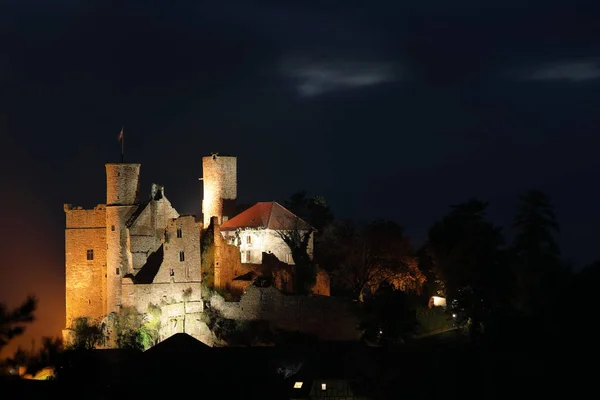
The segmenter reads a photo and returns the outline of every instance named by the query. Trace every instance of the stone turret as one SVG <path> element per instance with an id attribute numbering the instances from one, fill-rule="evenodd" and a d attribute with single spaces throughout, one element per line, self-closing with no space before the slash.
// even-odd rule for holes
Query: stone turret
<path id="1" fill-rule="evenodd" d="M 138 201 L 140 164 L 126 163 L 106 163 L 107 187 L 106 226 L 107 254 L 106 259 L 106 313 L 119 312 L 122 299 L 122 276 L 133 272 L 131 255 L 129 247 L 129 234 L 126 222 L 137 207 Z"/>
<path id="2" fill-rule="evenodd" d="M 216 153 L 202 158 L 203 174 L 203 201 L 202 205 L 203 221 L 204 228 L 211 223 L 211 217 L 217 217 L 219 225 L 221 224 L 234 216 L 237 196 L 237 158 L 232 156 L 220 156 Z"/>

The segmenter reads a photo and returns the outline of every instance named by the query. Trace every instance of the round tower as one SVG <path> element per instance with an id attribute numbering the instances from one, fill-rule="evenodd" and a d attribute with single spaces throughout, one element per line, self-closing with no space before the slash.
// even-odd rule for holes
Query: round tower
<path id="1" fill-rule="evenodd" d="M 131 272 L 131 259 L 128 236 L 127 221 L 137 206 L 139 187 L 139 178 L 140 164 L 126 163 L 108 163 L 106 167 L 107 184 L 106 231 L 107 246 L 106 261 L 106 313 L 118 312 L 122 301 L 122 277 Z"/>
<path id="2" fill-rule="evenodd" d="M 232 156 L 220 156 L 217 154 L 210 155 L 202 158 L 203 176 L 203 202 L 202 206 L 203 220 L 204 227 L 209 226 L 212 216 L 217 217 L 218 224 L 221 224 L 234 216 L 237 196 L 237 158 Z"/>
<path id="3" fill-rule="evenodd" d="M 106 164 L 107 184 L 107 206 L 116 205 L 131 205 L 135 204 L 138 198 L 139 186 L 139 182 L 140 164 L 130 163 L 110 163 Z"/>

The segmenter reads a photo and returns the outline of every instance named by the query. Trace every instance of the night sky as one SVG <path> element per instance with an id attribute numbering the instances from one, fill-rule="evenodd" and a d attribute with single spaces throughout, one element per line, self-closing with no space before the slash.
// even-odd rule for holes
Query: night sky
<path id="1" fill-rule="evenodd" d="M 116 136 L 125 125 L 125 161 L 142 163 L 142 196 L 147 195 L 153 182 L 165 185 L 167 196 L 180 213 L 201 215 L 201 157 L 216 152 L 238 156 L 239 202 L 281 201 L 300 188 L 326 197 L 336 216 L 364 220 L 387 217 L 402 224 L 418 246 L 430 225 L 448 211 L 448 206 L 474 196 L 490 202 L 490 217 L 499 224 L 509 224 L 517 194 L 532 187 L 546 191 L 554 201 L 562 230 L 560 240 L 564 254 L 579 268 L 599 257 L 597 228 L 600 224 L 600 157 L 600 1 L 534 1 L 520 0 L 326 1 L 127 1 L 59 0 L 1 0 L 0 5 L 0 117 L 3 239 L 1 243 L 0 300 L 14 306 L 32 292 L 40 298 L 39 318 L 21 341 L 26 346 L 41 335 L 58 335 L 64 324 L 64 203 L 92 207 L 105 201 L 105 162 L 119 162 L 121 148 Z"/>

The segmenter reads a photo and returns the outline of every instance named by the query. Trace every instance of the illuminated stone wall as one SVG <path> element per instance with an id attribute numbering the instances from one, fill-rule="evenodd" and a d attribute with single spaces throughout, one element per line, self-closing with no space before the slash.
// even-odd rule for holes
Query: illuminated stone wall
<path id="1" fill-rule="evenodd" d="M 106 269 L 106 209 L 104 205 L 100 205 L 88 211 L 80 207 L 73 207 L 67 204 L 63 207 L 66 215 L 65 244 L 66 301 L 66 327 L 70 326 L 73 319 L 82 316 L 98 319 L 102 318 L 106 312 L 105 307 L 106 281 L 105 277 Z M 93 251 L 93 259 L 88 261 L 88 249 Z"/>
<path id="2" fill-rule="evenodd" d="M 217 308 L 225 318 L 240 320 L 268 320 L 273 327 L 291 331 L 298 331 L 316 335 L 322 340 L 355 340 L 359 338 L 357 327 L 359 323 L 357 303 L 346 299 L 324 296 L 311 296 L 285 295 L 274 287 L 260 288 L 253 286 L 249 286 L 239 302 L 230 302 L 218 301 L 214 304 L 211 298 L 211 305 Z"/>
<path id="3" fill-rule="evenodd" d="M 106 313 L 118 312 L 121 305 L 121 287 L 122 277 L 129 273 L 133 273 L 133 266 L 127 222 L 138 208 L 139 180 L 140 164 L 110 163 L 105 165 L 106 171 L 106 193 L 107 197 L 106 226 L 107 253 L 106 258 L 106 280 L 107 284 L 106 295 Z"/>
<path id="4" fill-rule="evenodd" d="M 123 278 L 123 307 L 134 307 L 139 313 L 148 313 L 149 304 L 160 307 L 161 311 L 161 328 L 160 335 L 163 340 L 179 332 L 185 332 L 198 339 L 206 342 L 210 333 L 207 327 L 201 320 L 203 309 L 203 303 L 201 297 L 201 286 L 199 282 L 164 283 L 142 284 L 134 284 L 130 278 Z"/>
<path id="5" fill-rule="evenodd" d="M 201 270 L 200 233 L 201 229 L 194 216 L 183 216 L 169 221 L 166 228 L 166 234 L 164 246 L 164 255 L 163 262 L 158 272 L 153 281 L 155 283 L 180 282 L 200 282 L 201 278 Z M 178 238 L 178 231 L 182 234 Z"/>
<path id="6" fill-rule="evenodd" d="M 214 288 L 220 290 L 230 290 L 233 279 L 237 276 L 234 272 L 238 271 L 242 271 L 240 255 L 239 249 L 235 246 L 227 243 L 220 232 L 220 227 L 214 216 L 210 222 L 210 224 L 205 233 L 211 237 L 214 248 Z"/>
<path id="7" fill-rule="evenodd" d="M 218 217 L 219 225 L 224 222 L 224 216 L 226 216 L 226 220 L 234 216 L 235 206 L 235 201 L 237 198 L 237 157 L 212 155 L 202 158 L 203 177 L 203 201 L 202 206 L 203 220 L 203 224 L 206 228 L 210 223 L 210 219 L 214 216 Z"/>
<path id="8" fill-rule="evenodd" d="M 268 229 L 245 228 L 241 228 L 234 231 L 223 231 L 222 234 L 227 243 L 233 244 L 240 248 L 241 259 L 243 263 L 260 263 L 263 252 L 275 255 L 279 261 L 292 265 L 294 264 L 290 248 L 283 240 L 277 231 Z M 311 233 L 307 250 L 308 253 L 312 258 L 314 245 L 314 235 Z"/>
<path id="9" fill-rule="evenodd" d="M 169 221 L 179 217 L 179 214 L 171 204 L 164 194 L 164 189 L 158 185 L 152 184 L 151 199 L 144 207 L 129 228 L 130 236 L 130 249 L 132 256 L 132 265 L 135 273 L 146 263 L 146 261 L 149 255 L 158 249 L 164 239 L 165 230 Z"/>
<path id="10" fill-rule="evenodd" d="M 139 182 L 140 164 L 130 163 L 109 163 L 105 165 L 107 181 L 107 205 L 129 205 L 133 204 L 138 200 L 139 188 Z"/>

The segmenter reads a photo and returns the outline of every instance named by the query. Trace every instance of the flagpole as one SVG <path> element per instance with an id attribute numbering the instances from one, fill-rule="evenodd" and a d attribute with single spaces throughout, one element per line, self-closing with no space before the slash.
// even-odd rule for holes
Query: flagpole
<path id="1" fill-rule="evenodd" d="M 121 134 L 121 146 L 122 154 L 121 163 L 124 163 L 124 127 L 122 127 Z"/>

